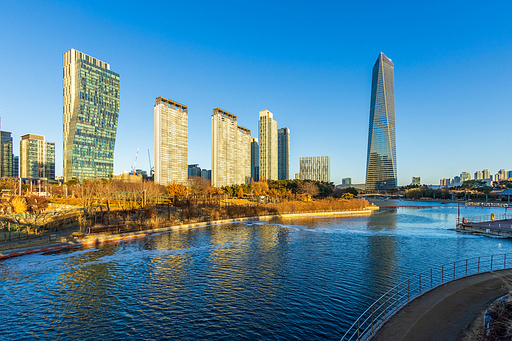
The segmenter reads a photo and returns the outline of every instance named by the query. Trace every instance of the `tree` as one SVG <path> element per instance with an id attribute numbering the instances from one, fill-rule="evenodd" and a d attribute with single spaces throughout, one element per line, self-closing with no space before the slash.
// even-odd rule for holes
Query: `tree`
<path id="1" fill-rule="evenodd" d="M 266 181 L 260 181 L 258 182 L 253 182 L 251 185 L 251 189 L 253 193 L 255 196 L 259 196 L 266 195 L 269 189 L 268 184 Z"/>
<path id="2" fill-rule="evenodd" d="M 244 193 L 244 191 L 242 187 L 239 187 L 237 195 L 239 197 L 243 197 Z"/>
<path id="3" fill-rule="evenodd" d="M 183 185 L 179 184 L 175 182 L 173 182 L 166 187 L 167 192 L 170 197 L 181 196 L 185 196 L 187 193 L 187 187 Z"/>
<path id="4" fill-rule="evenodd" d="M 300 194 L 304 194 L 309 195 L 314 197 L 315 196 L 319 195 L 320 191 L 316 183 L 311 181 L 305 181 L 299 185 L 298 188 L 298 193 Z"/>

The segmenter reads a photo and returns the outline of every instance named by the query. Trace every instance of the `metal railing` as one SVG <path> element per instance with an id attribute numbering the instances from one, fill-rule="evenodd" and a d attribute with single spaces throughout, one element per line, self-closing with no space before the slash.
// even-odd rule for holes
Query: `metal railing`
<path id="1" fill-rule="evenodd" d="M 485 222 L 490 222 L 491 220 L 491 215 L 489 214 L 490 215 L 480 216 L 476 216 L 464 217 L 464 219 L 468 222 L 478 223 Z M 508 216 L 505 212 L 505 214 L 496 214 L 494 215 L 494 219 L 495 221 L 500 220 L 504 220 L 512 218 L 512 217 L 509 213 Z"/>
<path id="2" fill-rule="evenodd" d="M 351 326 L 343 336 L 341 341 L 362 340 L 370 340 L 384 323 L 392 316 L 408 303 L 419 296 L 445 283 L 468 276 L 503 269 L 512 268 L 512 253 L 487 256 L 477 257 L 457 261 L 432 268 L 424 272 L 418 274 L 400 283 L 384 294 L 367 309 L 361 315 Z"/>

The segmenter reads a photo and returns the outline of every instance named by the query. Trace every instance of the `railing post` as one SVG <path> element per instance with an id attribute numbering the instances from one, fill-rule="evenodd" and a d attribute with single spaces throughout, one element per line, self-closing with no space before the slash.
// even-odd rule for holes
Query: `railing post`
<path id="1" fill-rule="evenodd" d="M 477 274 L 480 273 L 480 257 L 478 257 L 478 263 L 477 270 Z"/>
<path id="2" fill-rule="evenodd" d="M 491 264 L 490 269 L 492 272 L 493 260 L 493 255 L 491 255 Z"/>
<path id="3" fill-rule="evenodd" d="M 442 279 L 441 277 L 441 283 L 444 283 L 444 265 L 442 265 L 442 277 L 441 275 Z"/>
<path id="4" fill-rule="evenodd" d="M 432 272 L 433 274 L 433 269 L 431 268 L 430 270 L 431 288 L 433 287 L 433 279 Z"/>
<path id="5" fill-rule="evenodd" d="M 466 259 L 466 265 L 465 274 L 467 277 L 468 271 L 467 273 L 468 267 L 468 259 Z"/>
<path id="6" fill-rule="evenodd" d="M 506 267 L 506 258 L 507 254 L 504 254 L 504 270 Z"/>
<path id="7" fill-rule="evenodd" d="M 358 334 L 357 339 L 358 340 L 360 340 L 360 319 L 358 319 L 357 336 Z"/>
<path id="8" fill-rule="evenodd" d="M 455 261 L 453 264 L 454 268 L 453 275 L 453 279 L 455 279 L 456 268 Z"/>

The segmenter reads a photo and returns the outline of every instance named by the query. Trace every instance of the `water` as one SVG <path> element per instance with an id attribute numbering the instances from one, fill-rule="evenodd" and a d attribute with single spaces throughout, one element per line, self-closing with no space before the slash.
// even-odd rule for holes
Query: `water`
<path id="1" fill-rule="evenodd" d="M 44 255 L 36 254 L 7 260 L 0 263 L 0 340 L 26 340 L 35 338 L 56 340 L 113 339 L 175 340 L 278 339 L 294 340 L 317 339 L 339 340 L 350 325 L 373 301 L 398 282 L 430 267 L 469 257 L 511 252 L 512 244 L 510 240 L 458 234 L 454 230 L 458 206 L 434 204 L 434 208 L 411 209 L 405 208 L 384 210 L 369 217 L 314 219 L 282 219 L 272 222 L 247 222 L 163 233 L 144 239 L 104 245 L 96 248 L 69 251 Z M 462 208 L 460 214 L 466 217 L 504 213 L 504 209 Z M 406 202 L 410 205 L 432 205 L 423 203 Z M 388 201 L 387 205 L 405 203 Z"/>

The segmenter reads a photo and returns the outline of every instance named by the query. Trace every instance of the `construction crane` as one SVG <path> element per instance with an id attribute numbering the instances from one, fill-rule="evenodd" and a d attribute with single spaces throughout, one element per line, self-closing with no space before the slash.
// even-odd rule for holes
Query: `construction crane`
<path id="1" fill-rule="evenodd" d="M 149 166 L 149 176 L 153 176 L 154 170 L 154 169 L 151 165 L 151 163 L 150 152 L 148 148 L 148 152 Z"/>
<path id="2" fill-rule="evenodd" d="M 134 175 L 136 174 L 135 169 L 137 161 L 139 150 L 139 149 L 138 147 L 134 163 L 132 167 L 132 174 Z"/>

